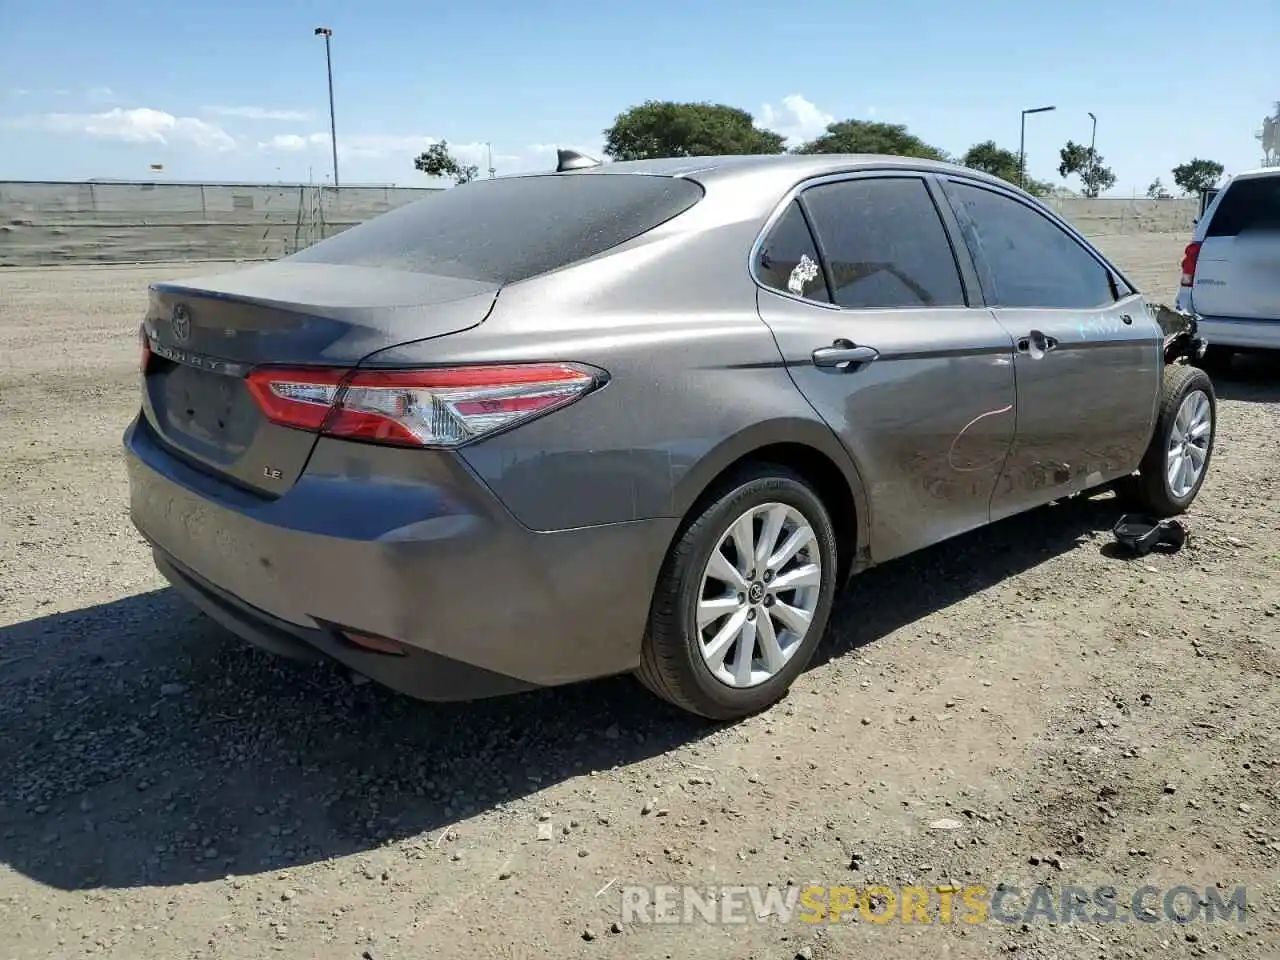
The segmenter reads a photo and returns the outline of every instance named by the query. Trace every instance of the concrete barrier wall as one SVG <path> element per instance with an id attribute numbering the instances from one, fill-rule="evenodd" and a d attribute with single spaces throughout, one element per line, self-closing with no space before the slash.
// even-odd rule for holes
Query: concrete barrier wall
<path id="1" fill-rule="evenodd" d="M 0 181 L 0 267 L 88 263 L 266 259 L 282 256 L 378 214 L 432 194 L 433 189 L 367 186 L 321 187 L 294 185 L 110 182 L 78 183 Z M 1189 233 L 1199 208 L 1196 199 L 1050 199 L 1045 202 L 1090 237 L 1140 233 Z"/>
<path id="2" fill-rule="evenodd" d="M 304 185 L 0 182 L 0 265 L 43 265 L 84 263 L 264 259 L 282 256 L 393 208 L 430 195 L 433 189 L 364 186 L 318 187 Z"/>
<path id="3" fill-rule="evenodd" d="M 1043 202 L 1073 224 L 1084 236 L 1093 237 L 1125 234 L 1160 233 L 1190 234 L 1199 211 L 1199 198 L 1176 198 L 1164 200 L 1111 198 L 1087 199 L 1083 198 L 1046 198 Z"/>

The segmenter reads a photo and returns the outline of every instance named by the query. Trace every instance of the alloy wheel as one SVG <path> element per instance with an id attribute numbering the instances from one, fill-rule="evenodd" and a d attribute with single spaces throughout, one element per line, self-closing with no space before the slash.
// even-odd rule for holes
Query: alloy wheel
<path id="1" fill-rule="evenodd" d="M 766 682 L 784 668 L 806 638 L 821 594 L 823 570 L 816 534 L 803 514 L 791 505 L 773 502 L 755 506 L 738 517 L 721 536 L 704 570 L 695 615 L 703 663 L 718 680 L 732 688 L 748 688 Z"/>
<path id="2" fill-rule="evenodd" d="M 1178 499 L 1184 498 L 1195 488 L 1203 473 L 1207 461 L 1212 427 L 1212 409 L 1209 399 L 1203 391 L 1196 390 L 1189 393 L 1181 403 L 1173 423 L 1166 458 L 1166 474 L 1171 494 Z"/>

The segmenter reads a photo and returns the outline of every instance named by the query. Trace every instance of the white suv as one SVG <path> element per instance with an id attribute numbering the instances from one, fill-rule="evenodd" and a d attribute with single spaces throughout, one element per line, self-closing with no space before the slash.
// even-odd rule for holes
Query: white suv
<path id="1" fill-rule="evenodd" d="M 1237 174 L 1215 196 L 1197 222 L 1193 238 L 1183 254 L 1181 284 L 1175 306 L 1197 317 L 1199 332 L 1210 344 L 1206 359 L 1225 364 L 1237 350 L 1280 350 L 1280 167 Z"/>

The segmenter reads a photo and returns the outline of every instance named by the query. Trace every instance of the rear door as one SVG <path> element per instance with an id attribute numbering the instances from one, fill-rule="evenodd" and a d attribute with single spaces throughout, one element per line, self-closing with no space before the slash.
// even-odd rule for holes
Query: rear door
<path id="1" fill-rule="evenodd" d="M 1228 319 L 1280 320 L 1280 174 L 1236 178 L 1226 189 L 1206 226 L 1196 266 L 1192 296 L 1193 309 L 1204 316 Z"/>
<path id="2" fill-rule="evenodd" d="M 1014 340 L 1017 389 L 1017 437 L 992 500 L 992 518 L 998 519 L 1121 476 L 1135 469 L 1149 443 L 1163 371 L 1163 332 L 1147 308 L 1144 298 L 1125 284 L 1100 255 L 1044 211 L 1010 191 L 963 177 L 942 178 L 995 317 Z"/>
<path id="3" fill-rule="evenodd" d="M 754 259 L 760 314 L 773 332 L 796 385 L 847 447 L 865 483 L 870 509 L 870 547 L 873 558 L 881 562 L 988 522 L 991 492 L 1013 438 L 1014 383 L 1011 339 L 980 301 L 969 302 L 976 285 L 969 262 L 952 248 L 931 178 L 921 174 L 883 173 L 829 178 L 804 187 L 772 224 Z"/>

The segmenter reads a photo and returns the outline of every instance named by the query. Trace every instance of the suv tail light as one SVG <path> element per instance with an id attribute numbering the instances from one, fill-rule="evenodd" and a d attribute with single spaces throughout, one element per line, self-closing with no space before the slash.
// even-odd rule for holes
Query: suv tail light
<path id="1" fill-rule="evenodd" d="M 1186 246 L 1181 264 L 1181 273 L 1180 286 L 1189 287 L 1193 285 L 1195 272 L 1201 247 L 1201 242 L 1191 242 Z"/>
<path id="2" fill-rule="evenodd" d="M 369 370 L 260 368 L 249 373 L 246 385 L 264 414 L 274 423 L 327 435 L 394 445 L 425 447 L 454 447 L 566 406 L 605 382 L 604 371 L 569 363 L 539 363 L 408 370 Z"/>

